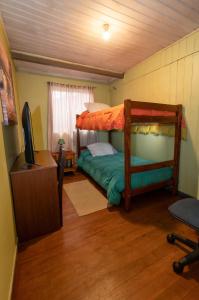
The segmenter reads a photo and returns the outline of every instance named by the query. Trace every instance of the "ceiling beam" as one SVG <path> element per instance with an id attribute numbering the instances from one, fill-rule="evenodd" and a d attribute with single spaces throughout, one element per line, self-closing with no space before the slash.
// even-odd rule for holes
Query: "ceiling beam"
<path id="1" fill-rule="evenodd" d="M 68 69 L 79 71 L 83 72 L 96 74 L 105 76 L 115 78 L 121 79 L 124 78 L 124 73 L 119 73 L 111 71 L 93 67 L 91 66 L 79 64 L 63 60 L 61 60 L 49 57 L 37 55 L 25 52 L 23 52 L 15 50 L 11 50 L 12 58 L 16 60 L 19 60 L 27 62 L 36 63 L 38 64 L 51 66 Z"/>

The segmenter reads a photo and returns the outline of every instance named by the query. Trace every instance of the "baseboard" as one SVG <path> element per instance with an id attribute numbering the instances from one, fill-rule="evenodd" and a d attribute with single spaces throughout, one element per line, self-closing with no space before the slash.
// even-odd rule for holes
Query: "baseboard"
<path id="1" fill-rule="evenodd" d="M 8 297 L 8 300 L 11 300 L 12 296 L 13 284 L 14 280 L 15 268 L 16 264 L 17 250 L 17 242 L 16 244 L 13 257 L 13 264 L 11 276 L 10 285 Z"/>
<path id="2" fill-rule="evenodd" d="M 177 195 L 182 198 L 194 198 L 194 197 L 190 195 L 185 193 L 178 190 Z M 172 186 L 168 186 L 170 187 L 166 187 L 165 189 L 171 192 L 172 192 Z"/>
<path id="3" fill-rule="evenodd" d="M 194 197 L 190 195 L 182 192 L 180 191 L 178 191 L 178 195 L 183 198 L 192 198 Z"/>

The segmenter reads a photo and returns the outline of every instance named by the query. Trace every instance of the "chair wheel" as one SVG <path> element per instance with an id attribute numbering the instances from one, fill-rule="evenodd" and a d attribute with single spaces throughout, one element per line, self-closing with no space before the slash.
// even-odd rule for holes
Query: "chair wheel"
<path id="1" fill-rule="evenodd" d="M 183 272 L 184 266 L 179 262 L 175 262 L 177 261 L 173 262 L 173 269 L 175 273 L 180 274 Z"/>
<path id="2" fill-rule="evenodd" d="M 170 244 L 174 244 L 175 240 L 175 236 L 172 234 L 168 234 L 167 236 L 167 240 Z"/>

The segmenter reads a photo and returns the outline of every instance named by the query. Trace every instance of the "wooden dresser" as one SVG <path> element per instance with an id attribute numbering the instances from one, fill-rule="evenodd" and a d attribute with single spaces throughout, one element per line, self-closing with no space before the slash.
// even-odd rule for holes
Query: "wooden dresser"
<path id="1" fill-rule="evenodd" d="M 28 167 L 25 161 L 23 152 L 16 160 L 11 170 L 11 180 L 13 195 L 13 199 L 17 232 L 19 242 L 23 242 L 47 233 L 57 230 L 60 226 L 60 215 L 58 198 L 57 177 L 57 166 L 49 151 L 39 151 L 35 153 L 35 165 Z"/>

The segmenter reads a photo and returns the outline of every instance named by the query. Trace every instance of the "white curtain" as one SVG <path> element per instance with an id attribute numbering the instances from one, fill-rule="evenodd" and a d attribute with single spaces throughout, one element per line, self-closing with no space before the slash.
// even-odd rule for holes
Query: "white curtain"
<path id="1" fill-rule="evenodd" d="M 71 85 L 67 85 L 48 82 L 49 90 L 48 120 L 48 149 L 51 151 L 57 151 L 58 147 L 58 141 L 61 137 L 65 141 L 64 148 L 70 150 L 76 151 L 76 131 L 75 127 L 76 121 L 76 114 L 82 113 L 85 109 L 84 103 L 89 102 L 94 102 L 93 87 L 83 87 Z M 98 139 L 94 131 L 82 131 L 80 138 L 82 145 L 86 145 L 90 143 L 94 142 Z"/>

